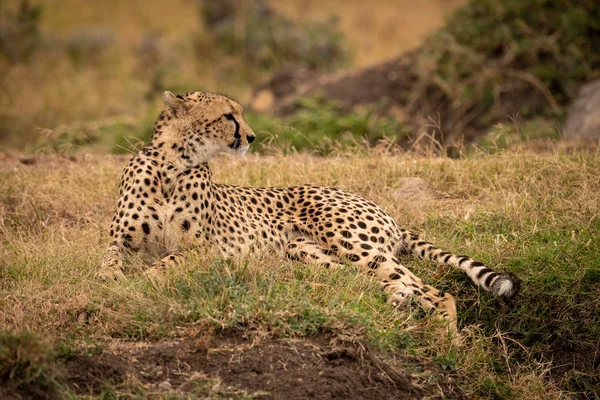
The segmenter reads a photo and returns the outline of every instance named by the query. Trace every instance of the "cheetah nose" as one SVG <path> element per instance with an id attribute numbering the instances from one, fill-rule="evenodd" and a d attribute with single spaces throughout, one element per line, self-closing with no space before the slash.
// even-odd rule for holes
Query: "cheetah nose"
<path id="1" fill-rule="evenodd" d="M 256 137 L 254 136 L 256 135 L 247 135 L 247 139 L 248 143 L 253 143 Z"/>

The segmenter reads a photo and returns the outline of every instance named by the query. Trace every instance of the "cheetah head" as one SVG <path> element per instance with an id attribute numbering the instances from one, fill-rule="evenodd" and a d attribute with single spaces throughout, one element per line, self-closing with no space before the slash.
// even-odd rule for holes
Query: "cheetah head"
<path id="1" fill-rule="evenodd" d="M 177 145 L 182 157 L 195 164 L 207 161 L 217 153 L 226 152 L 242 155 L 246 153 L 250 145 L 255 139 L 255 135 L 244 119 L 242 106 L 234 100 L 223 95 L 200 92 L 190 92 L 183 95 L 176 95 L 166 90 L 163 95 L 163 99 L 166 109 L 167 119 L 170 119 L 169 125 L 175 127 Z"/>

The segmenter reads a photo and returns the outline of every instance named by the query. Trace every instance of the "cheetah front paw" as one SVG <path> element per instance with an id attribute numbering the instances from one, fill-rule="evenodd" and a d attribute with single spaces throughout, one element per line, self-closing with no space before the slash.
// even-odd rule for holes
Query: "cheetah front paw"
<path id="1" fill-rule="evenodd" d="M 118 280 L 124 277 L 124 275 L 120 267 L 104 267 L 94 275 L 94 278 L 100 280 L 105 281 L 105 282 Z"/>
<path id="2" fill-rule="evenodd" d="M 163 267 L 165 266 L 157 266 L 156 263 L 154 265 L 143 272 L 143 276 L 147 279 L 155 283 L 159 283 L 164 282 L 166 278 L 165 276 L 166 268 Z"/>

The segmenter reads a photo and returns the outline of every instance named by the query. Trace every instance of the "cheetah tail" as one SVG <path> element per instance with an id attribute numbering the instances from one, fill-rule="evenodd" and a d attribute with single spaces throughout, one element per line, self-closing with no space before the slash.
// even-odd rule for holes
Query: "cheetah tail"
<path id="1" fill-rule="evenodd" d="M 476 284 L 485 290 L 504 299 L 510 299 L 514 297 L 518 294 L 520 287 L 520 281 L 517 276 L 512 273 L 506 272 L 496 272 L 486 266 L 482 263 L 464 255 L 457 255 L 441 250 L 430 243 L 422 240 L 414 233 L 410 236 L 409 243 L 410 248 L 415 255 L 421 258 L 430 260 L 441 264 L 453 266 L 465 272 L 471 279 Z"/>

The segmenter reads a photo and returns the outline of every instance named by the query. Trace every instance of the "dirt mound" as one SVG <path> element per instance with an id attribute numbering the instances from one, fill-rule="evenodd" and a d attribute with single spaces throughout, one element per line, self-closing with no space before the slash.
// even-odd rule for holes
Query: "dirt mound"
<path id="1" fill-rule="evenodd" d="M 66 365 L 65 377 L 69 385 L 79 394 L 99 393 L 106 381 L 117 386 L 132 377 L 154 393 L 190 393 L 208 396 L 242 390 L 258 398 L 313 399 L 361 399 L 384 398 L 418 399 L 425 396 L 465 398 L 463 392 L 451 376 L 432 365 L 426 366 L 408 358 L 383 356 L 357 345 L 335 345 L 326 337 L 322 335 L 314 338 L 286 340 L 270 340 L 260 343 L 253 343 L 237 336 L 212 338 L 163 340 L 150 343 L 117 343 L 101 354 L 92 356 L 75 356 Z"/>
<path id="2" fill-rule="evenodd" d="M 290 68 L 284 69 L 274 74 L 268 82 L 256 88 L 253 96 L 252 107 L 259 111 L 267 111 L 277 115 L 284 116 L 293 113 L 298 107 L 298 98 L 316 96 L 335 102 L 343 110 L 349 110 L 356 106 L 377 103 L 383 103 L 384 108 L 388 109 L 395 104 L 405 104 L 408 100 L 408 94 L 417 77 L 412 73 L 416 60 L 416 52 L 411 52 L 376 66 L 339 73 L 321 73 L 305 68 Z M 269 98 L 271 102 L 260 100 Z"/>
<path id="3" fill-rule="evenodd" d="M 365 107 L 374 107 L 382 115 L 391 115 L 411 128 L 413 140 L 425 131 L 443 144 L 450 144 L 457 140 L 470 141 L 488 132 L 489 128 L 499 119 L 488 119 L 486 110 L 475 105 L 467 109 L 455 109 L 443 91 L 432 87 L 419 76 L 419 49 L 372 67 L 331 74 L 321 73 L 304 68 L 285 69 L 277 73 L 266 83 L 256 88 L 250 103 L 255 110 L 285 117 L 297 111 L 301 106 L 301 98 L 314 97 L 334 102 L 341 112 L 348 112 Z M 527 108 L 528 112 L 539 112 L 548 104 L 544 95 L 531 89 L 530 85 L 515 78 L 509 85 L 512 89 L 499 95 L 496 113 L 509 118 L 518 115 L 520 110 Z"/>

